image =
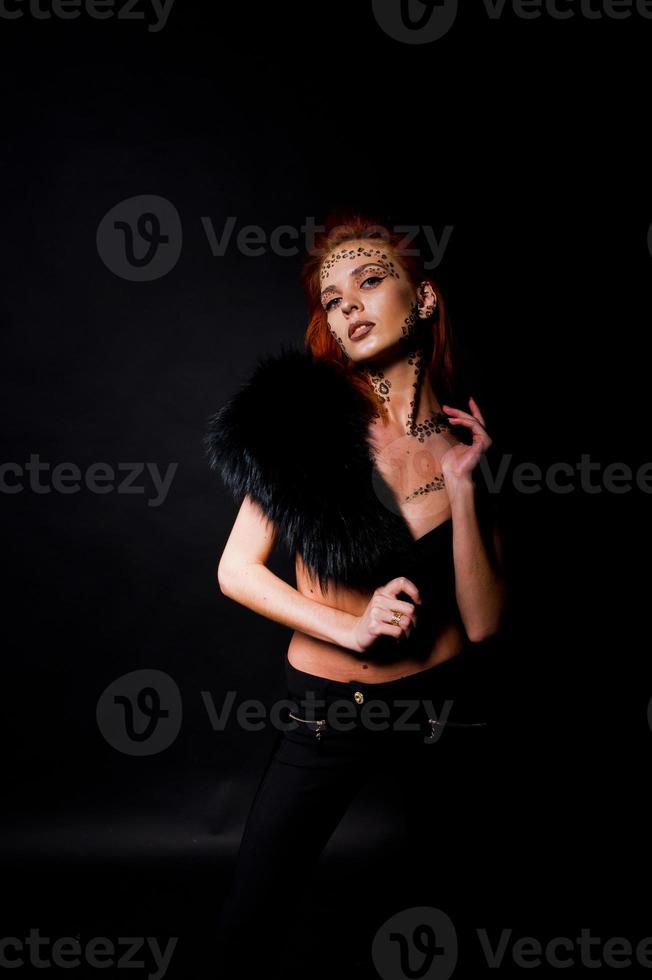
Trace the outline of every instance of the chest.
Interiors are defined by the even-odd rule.
[[[452,446],[460,444],[448,427],[417,437],[377,423],[370,423],[367,435],[367,440],[374,462],[374,471],[380,474],[385,484],[390,487],[394,500],[388,499],[379,482],[377,492],[383,503],[399,513],[407,523],[414,538],[419,538],[451,515],[450,502],[442,470],[442,457]]]

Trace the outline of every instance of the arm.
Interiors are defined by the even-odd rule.
[[[339,609],[330,607],[304,596],[261,563],[249,562],[237,568],[222,574],[219,579],[220,588],[224,594],[259,614],[323,641],[334,643],[347,649],[354,649],[350,644],[353,629],[358,617]]]
[[[471,642],[480,642],[499,630],[506,603],[506,591],[502,557],[502,544],[496,524],[492,525],[493,561],[489,557],[481,531],[476,510],[476,488],[471,479],[461,481],[455,489],[451,502],[453,525],[453,545],[457,601],[467,634]]]
[[[223,594],[261,615],[323,641],[331,642],[351,650],[353,629],[358,617],[306,597],[268,569],[265,564],[276,542],[276,530],[253,501],[247,495],[242,504],[218,566],[217,576],[220,589]]]

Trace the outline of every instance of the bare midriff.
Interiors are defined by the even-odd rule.
[[[393,680],[434,666],[460,653],[466,642],[466,635],[458,622],[453,620],[440,629],[426,658],[398,658],[391,663],[377,663],[361,654],[353,652],[337,644],[321,640],[297,630],[293,632],[287,652],[287,658],[292,666],[306,672],[333,680],[375,683]],[[310,579],[300,557],[295,556],[296,589],[302,594],[323,604],[343,610],[357,616],[362,615],[372,596],[372,591],[367,594],[339,587],[332,589],[325,595],[319,588],[318,583]]]

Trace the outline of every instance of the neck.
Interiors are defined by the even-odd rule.
[[[378,417],[374,421],[406,434],[416,434],[415,430],[433,417],[442,413],[441,406],[432,388],[425,366],[425,353],[422,347],[413,346],[410,350],[397,357],[391,357],[366,365],[363,370],[375,391],[378,403]]]

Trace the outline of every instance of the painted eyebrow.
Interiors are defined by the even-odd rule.
[[[350,272],[350,276],[353,277],[369,266],[374,266],[386,269],[386,268],[382,262],[368,262],[356,267]],[[331,292],[338,292],[337,286],[331,285],[321,292],[321,298],[323,299],[325,295]]]

